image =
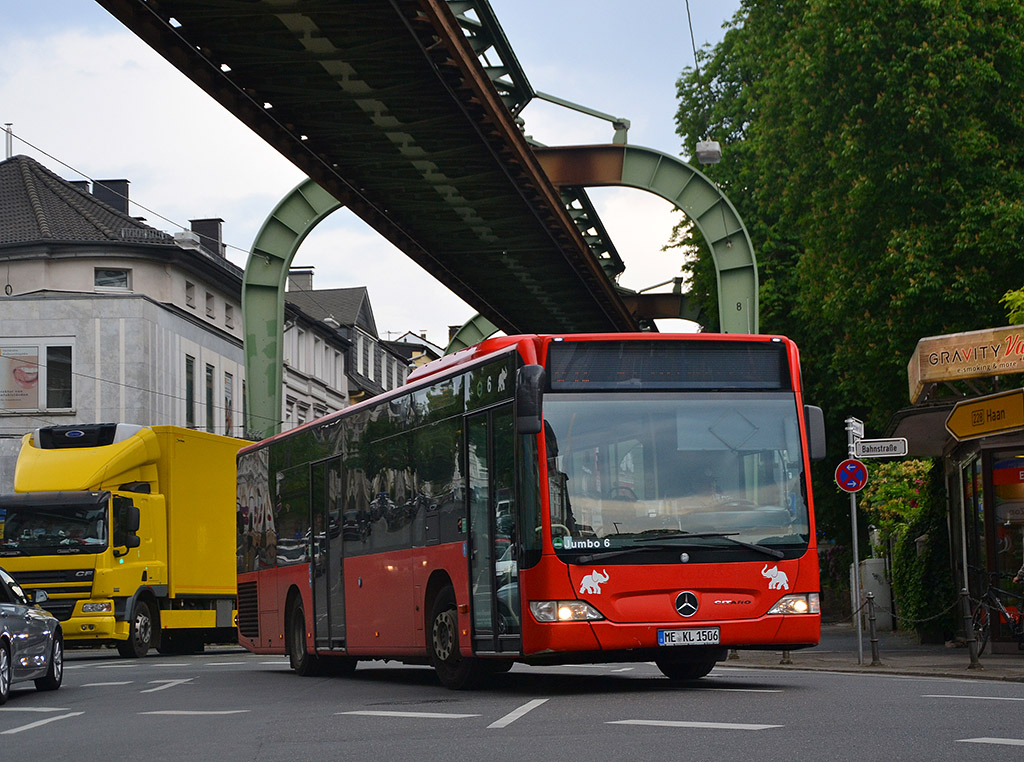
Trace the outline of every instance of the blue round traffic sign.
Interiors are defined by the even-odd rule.
[[[865,464],[858,460],[854,459],[847,459],[840,463],[835,472],[835,480],[838,486],[843,490],[847,492],[854,493],[860,491],[866,485],[868,478],[868,473]]]

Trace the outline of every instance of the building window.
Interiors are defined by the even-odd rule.
[[[207,291],[206,296],[206,313],[207,317],[212,318],[216,318],[215,305],[215,298],[213,294]]]
[[[247,431],[245,428],[247,424],[247,411],[246,388],[246,383],[243,379],[241,392],[242,394],[242,422],[243,432]]]
[[[100,268],[94,268],[94,286],[98,289],[106,289],[127,291],[131,288],[130,277],[130,270],[126,269]]]
[[[48,346],[46,350],[46,409],[72,409],[72,354],[70,346]]]
[[[226,328],[234,328],[234,312],[232,304],[225,303],[224,310],[224,320]]]
[[[56,410],[69,410],[73,408],[72,363],[72,345],[40,343],[32,344],[12,344],[0,339],[0,412]]]
[[[233,377],[231,373],[225,373],[224,378],[224,398],[225,420],[225,434],[231,437],[233,426]]]
[[[185,302],[188,307],[195,309],[196,304],[195,299],[195,286],[192,282],[185,281]]]
[[[195,360],[192,356],[186,355],[185,360],[185,425],[189,428],[195,428]]]
[[[205,397],[206,403],[206,430],[212,434],[215,430],[215,398],[214,394],[215,380],[215,370],[214,366],[207,364],[205,370],[205,389],[206,393]]]

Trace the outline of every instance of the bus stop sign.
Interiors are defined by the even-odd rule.
[[[838,486],[843,490],[850,493],[860,492],[866,484],[868,479],[868,473],[865,464],[855,459],[847,459],[840,463],[835,472],[835,480]]]

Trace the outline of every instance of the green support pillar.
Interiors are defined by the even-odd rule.
[[[307,179],[294,188],[277,206],[263,224],[255,240],[244,272],[242,292],[242,310],[245,339],[246,379],[246,429],[250,436],[265,437],[279,433],[282,418],[284,297],[289,268],[300,244],[318,222],[343,205],[311,179]]]

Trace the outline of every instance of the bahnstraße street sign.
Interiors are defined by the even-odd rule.
[[[956,404],[946,420],[945,425],[950,434],[960,441],[1024,429],[1024,388],[964,401]]]
[[[855,442],[854,451],[855,458],[876,458],[899,457],[907,455],[908,451],[908,445],[907,438],[862,439]]]

